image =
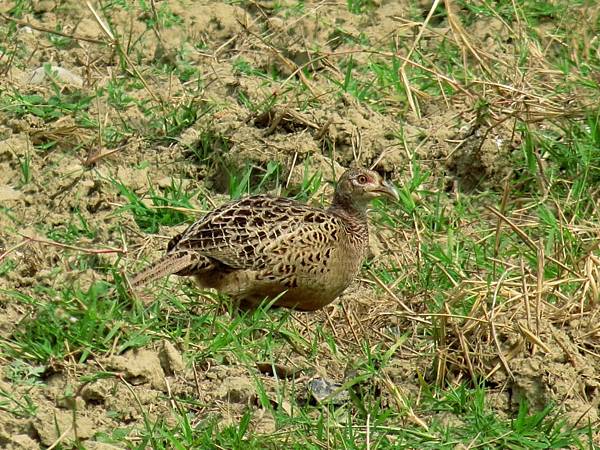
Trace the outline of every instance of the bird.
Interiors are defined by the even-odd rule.
[[[129,282],[134,290],[168,275],[193,276],[201,288],[212,288],[229,296],[240,309],[254,309],[267,299],[274,300],[273,305],[300,311],[315,311],[331,303],[352,283],[367,256],[369,239],[367,210],[372,199],[385,197],[398,201],[399,197],[396,189],[377,172],[362,168],[353,168],[345,171],[338,180],[331,204],[327,209],[311,206],[289,198],[264,195],[248,196],[225,204],[215,209],[170,240],[165,256],[132,277]]]

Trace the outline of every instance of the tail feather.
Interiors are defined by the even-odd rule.
[[[130,279],[130,283],[133,288],[138,288],[159,279],[169,275],[184,271],[197,263],[196,258],[194,258],[192,254],[186,252],[184,253],[178,253],[167,255],[141,271],[137,273]]]

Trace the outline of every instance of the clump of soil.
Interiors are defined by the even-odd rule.
[[[0,381],[0,390],[11,393],[15,406],[26,402],[36,407],[33,413],[12,414],[0,410],[0,441],[4,448],[25,448],[26,444],[50,446],[58,442],[68,446],[85,441],[86,448],[102,437],[102,432],[112,436],[120,430],[127,431],[132,425],[139,426],[146,420],[152,422],[163,421],[174,426],[178,419],[174,414],[172,403],[174,398],[194,398],[198,403],[213,405],[212,414],[226,426],[236,420],[251,406],[256,412],[255,422],[262,427],[272,427],[263,410],[257,407],[257,388],[251,377],[261,376],[256,370],[251,374],[245,367],[231,366],[217,366],[204,370],[199,369],[193,370],[184,361],[179,351],[169,342],[164,341],[149,348],[128,351],[123,354],[71,366],[46,376],[43,383],[29,385]],[[270,387],[269,377],[265,377],[265,386]],[[101,377],[96,376],[100,370],[107,375]],[[86,380],[86,375],[92,375],[91,380]]]

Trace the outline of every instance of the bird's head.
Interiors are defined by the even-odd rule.
[[[352,208],[361,211],[365,211],[370,201],[375,198],[386,197],[396,200],[400,199],[397,192],[392,184],[384,180],[381,175],[374,171],[366,169],[349,169],[341,175],[338,181],[334,196],[334,206],[345,208]]]

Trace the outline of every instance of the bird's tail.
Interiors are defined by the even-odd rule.
[[[133,288],[138,288],[166,276],[177,273],[186,272],[187,269],[195,263],[194,259],[192,254],[187,252],[180,252],[165,256],[148,267],[137,273],[130,279],[130,283]]]

